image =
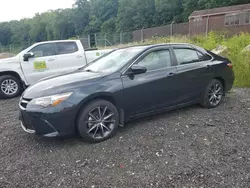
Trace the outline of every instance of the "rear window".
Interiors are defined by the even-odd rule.
[[[198,62],[200,61],[196,50],[191,49],[187,48],[178,48],[174,49],[174,50],[177,60],[178,65],[182,65]]]
[[[56,53],[57,55],[68,54],[74,53],[78,51],[78,48],[76,43],[74,42],[58,42],[60,43],[55,43],[55,47]]]

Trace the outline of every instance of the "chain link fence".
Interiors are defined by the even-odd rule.
[[[82,42],[82,43],[86,49],[90,48],[99,47],[103,47],[116,46],[133,42],[133,32],[122,32],[120,33],[101,33],[89,34],[91,35],[81,37],[80,39]]]

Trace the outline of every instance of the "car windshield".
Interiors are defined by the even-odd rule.
[[[126,63],[134,57],[146,47],[133,47],[129,48],[116,50],[105,56],[95,61],[88,66],[84,67],[83,71],[98,72],[114,72],[118,70],[123,67]]]

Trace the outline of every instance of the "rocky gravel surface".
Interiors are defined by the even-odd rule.
[[[126,187],[133,188],[164,187],[213,187],[217,188],[224,187],[250,187],[250,89],[233,89],[227,96],[222,105],[215,109],[205,109],[196,105],[134,121],[121,128],[115,137],[105,142],[97,144],[88,144],[77,138],[69,138],[65,139],[59,138],[49,139],[27,134],[21,129],[18,119],[18,98],[10,100],[0,100],[0,188],[18,188],[49,187],[82,188],[87,187],[91,188]]]

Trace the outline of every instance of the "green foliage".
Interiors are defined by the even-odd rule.
[[[110,19],[104,22],[101,27],[101,33],[115,33],[116,31],[116,26],[115,28],[116,20],[114,18],[110,18]]]
[[[130,31],[138,29],[151,27],[153,24],[154,15],[155,9],[155,1],[153,0],[132,0],[134,1],[126,0],[119,0],[119,6],[117,18],[117,31],[121,32],[122,31]]]
[[[242,33],[242,34],[234,36],[234,37],[227,39],[229,40],[224,41],[224,44],[228,47],[229,51],[228,54],[228,58],[233,62],[234,66],[234,72],[236,77],[235,84],[236,86],[241,87],[250,87],[250,51],[242,51],[244,48],[250,44],[250,34],[248,34]]]
[[[214,32],[213,31],[209,33],[207,37],[201,36],[203,35],[198,35],[191,38],[191,42],[203,47],[209,50],[211,50],[215,48],[219,45],[221,45],[221,42],[225,40],[226,38],[225,34],[224,33]]]
[[[0,28],[0,44],[2,45],[6,45],[10,43],[11,41],[11,37],[12,35],[11,30],[9,24],[5,23],[3,23]]]

